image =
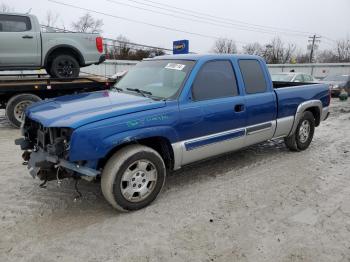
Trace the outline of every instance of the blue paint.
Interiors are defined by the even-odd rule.
[[[189,40],[178,40],[173,42],[173,53],[174,55],[183,54],[188,54],[189,52]]]
[[[187,151],[189,151],[197,148],[215,143],[222,142],[228,140],[237,138],[241,137],[245,135],[245,131],[243,130],[239,130],[228,134],[224,134],[222,135],[209,138],[197,141],[185,143],[185,147]]]

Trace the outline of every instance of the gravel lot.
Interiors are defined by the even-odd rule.
[[[158,199],[150,206],[137,212],[122,214],[112,209],[103,198],[98,183],[80,182],[83,199],[74,202],[74,183],[66,180],[59,188],[54,180],[44,189],[39,188],[40,181],[32,179],[21,162],[20,151],[12,141],[19,136],[19,131],[10,127],[6,122],[0,110],[0,261],[155,261],[337,261],[350,262],[350,101],[340,103],[334,99],[332,103],[331,117],[316,130],[313,143],[307,151],[296,153],[289,152],[282,142],[269,142],[188,167],[168,177],[165,188]]]

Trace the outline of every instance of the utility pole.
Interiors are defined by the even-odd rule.
[[[317,45],[315,44],[317,43],[321,42],[320,41],[321,36],[317,36],[315,33],[313,36],[310,36],[308,42],[311,43],[310,46],[310,55],[309,62],[312,63],[313,59],[314,51]]]

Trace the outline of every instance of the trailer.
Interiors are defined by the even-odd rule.
[[[117,80],[98,76],[87,76],[85,77],[60,79],[50,78],[45,75],[38,75],[35,74],[31,75],[0,75],[0,109],[5,109],[7,120],[15,127],[19,128],[21,125],[23,117],[23,113],[27,106],[41,100],[64,95],[103,90],[109,89]]]

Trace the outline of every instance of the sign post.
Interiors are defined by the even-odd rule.
[[[173,42],[173,54],[188,54],[189,52],[189,40],[178,40]]]

